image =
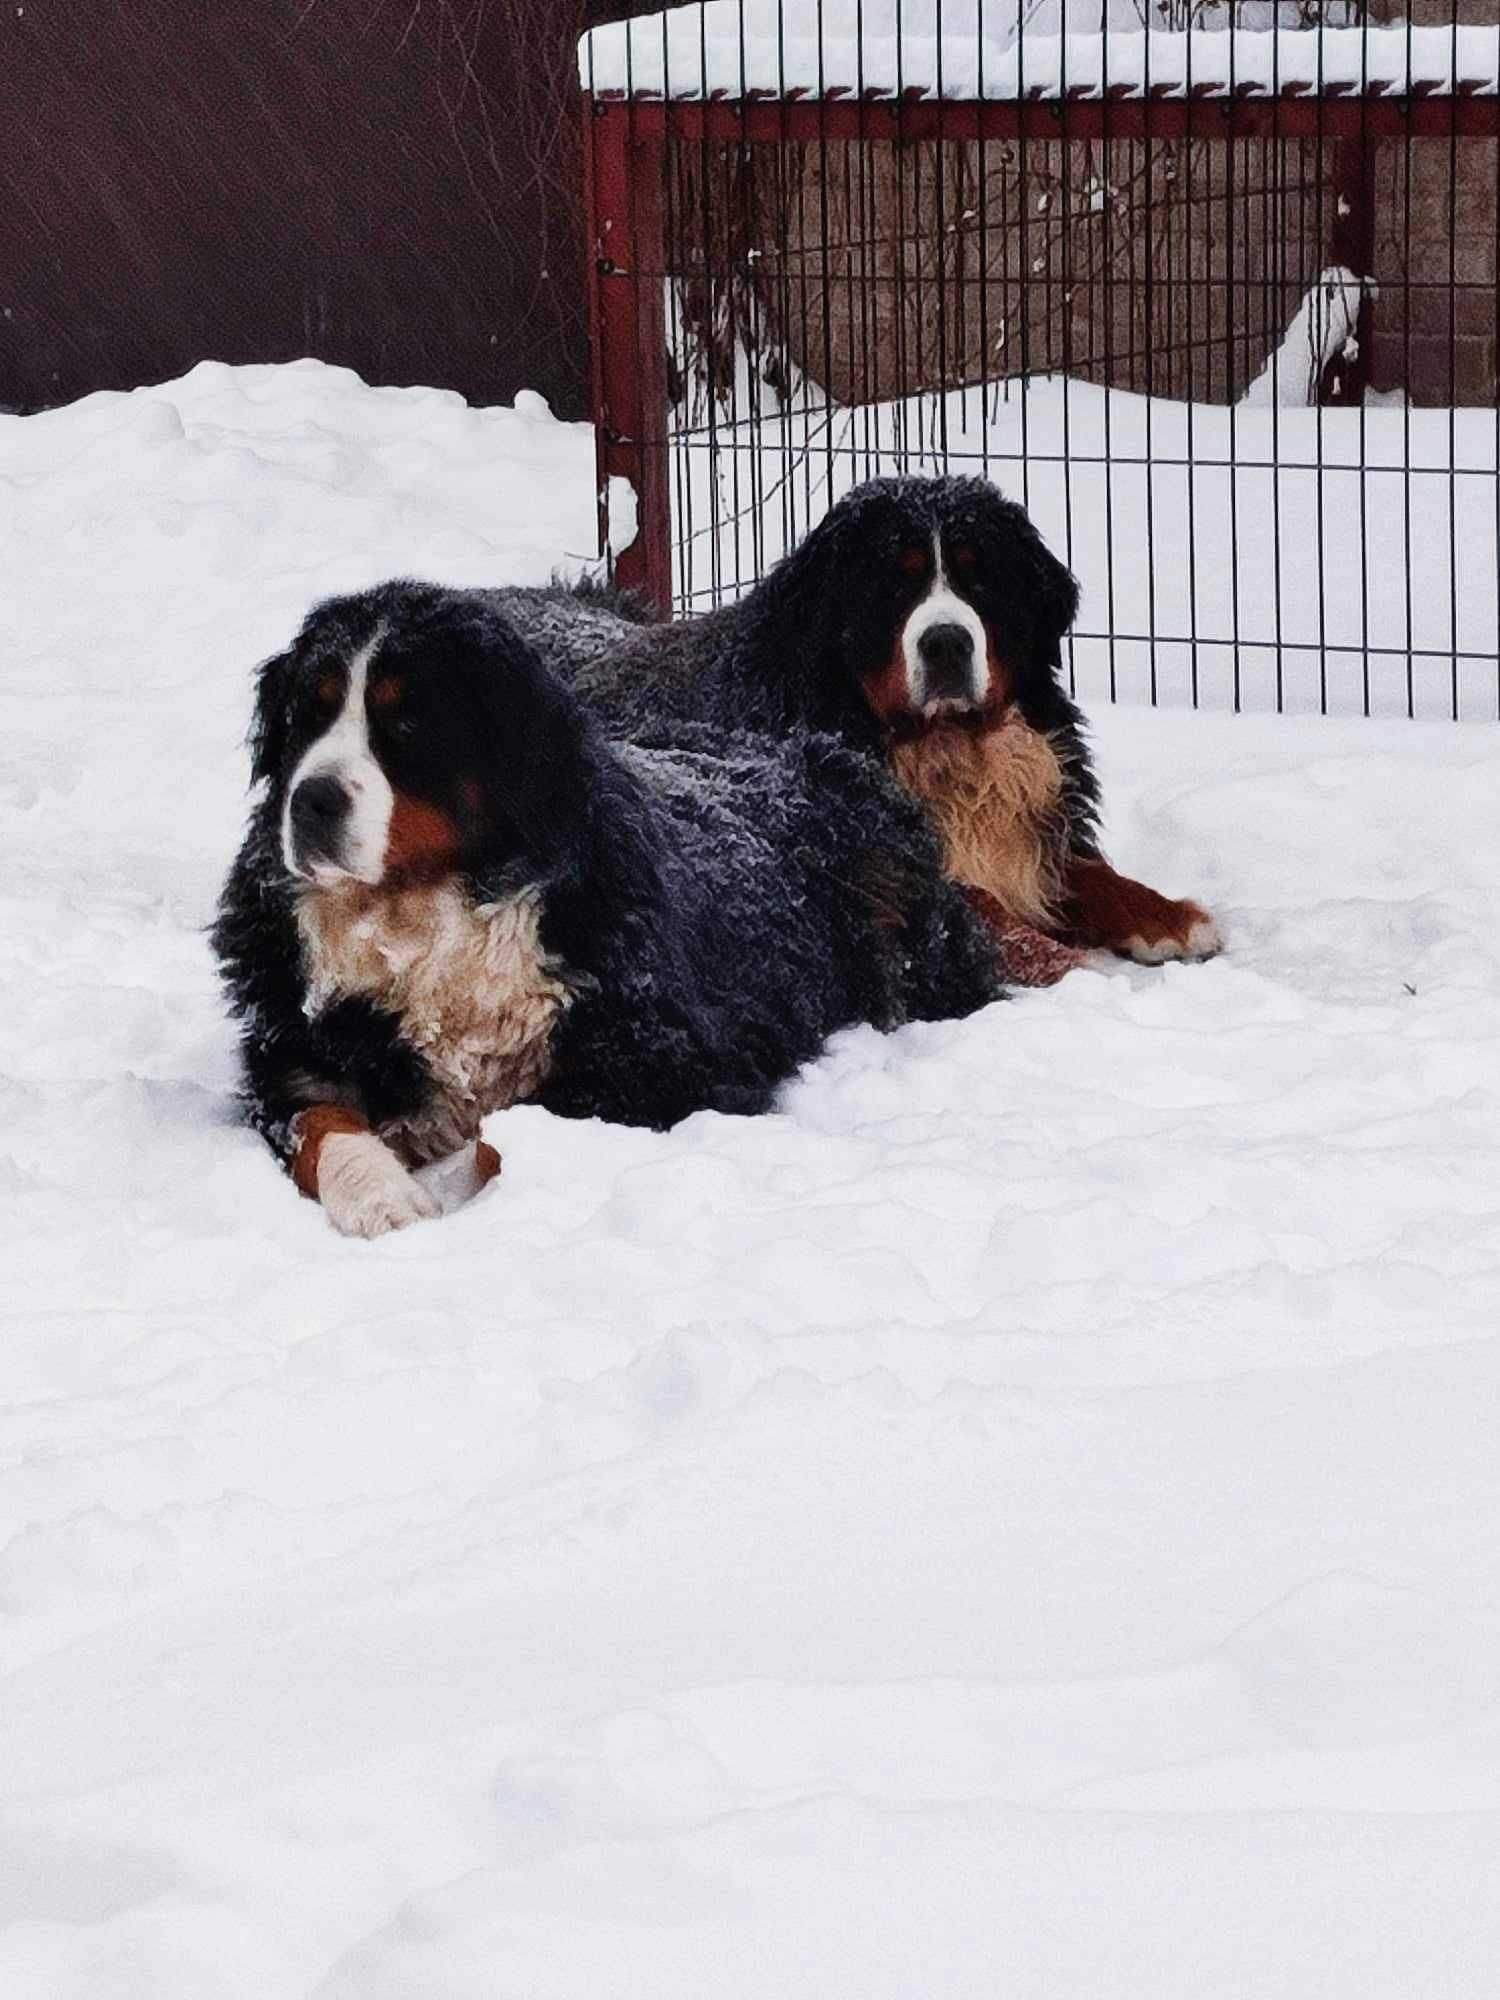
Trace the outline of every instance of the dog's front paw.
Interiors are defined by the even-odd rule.
[[[333,1133],[322,1141],[317,1167],[317,1196],[334,1226],[343,1234],[372,1238],[440,1214],[440,1204],[378,1137],[368,1133]]]
[[[1140,964],[1156,965],[1171,961],[1202,961],[1217,955],[1223,948],[1223,936],[1212,914],[1193,901],[1167,902],[1163,900],[1161,914],[1152,913],[1118,949]]]
[[[1065,934],[1071,943],[1088,948],[1101,948],[1146,965],[1211,958],[1224,947],[1221,933],[1211,914],[1195,901],[1168,899],[1144,884],[1116,872],[1101,856],[1072,856],[1067,865],[1061,914]]]

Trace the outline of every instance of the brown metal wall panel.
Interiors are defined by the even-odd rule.
[[[236,362],[315,355],[383,383],[435,383],[488,403],[534,387],[570,416],[586,411],[587,333],[581,262],[581,181],[573,42],[582,12],[601,19],[623,7],[576,7],[567,0],[197,0],[30,0],[0,11],[0,406],[26,410],[177,374],[204,357]]]

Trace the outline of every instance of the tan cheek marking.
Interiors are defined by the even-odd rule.
[[[861,675],[862,688],[869,707],[879,720],[886,722],[911,712],[905,666],[899,647],[891,659]]]
[[[1014,696],[1014,684],[1013,677],[1003,658],[993,632],[985,622],[987,686],[983,707],[997,716],[1008,707]]]
[[[384,866],[390,874],[431,877],[452,869],[460,849],[460,835],[452,820],[438,808],[399,792],[394,795]]]
[[[294,1183],[303,1195],[314,1200],[318,1199],[318,1168],[321,1149],[326,1139],[336,1134],[349,1135],[369,1133],[370,1128],[367,1121],[356,1113],[337,1105],[316,1105],[296,1114],[292,1121],[292,1130],[297,1144],[291,1167]]]
[[[476,1143],[475,1156],[475,1170],[477,1187],[483,1187],[501,1173],[501,1157],[496,1149],[486,1141],[481,1140]]]

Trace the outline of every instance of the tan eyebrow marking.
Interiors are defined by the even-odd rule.
[[[404,690],[399,676],[393,673],[387,673],[380,676],[371,686],[369,698],[373,707],[382,709],[389,708],[398,703]]]

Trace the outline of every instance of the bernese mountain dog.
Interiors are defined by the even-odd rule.
[[[879,477],[854,490],[741,601],[691,621],[655,624],[637,606],[589,587],[503,592],[514,617],[596,711],[627,732],[669,715],[756,729],[815,728],[882,755],[899,782],[926,807],[942,841],[949,871],[993,929],[1009,976],[1025,983],[1049,983],[1098,947],[1146,963],[1210,957],[1220,949],[1218,926],[1199,902],[1172,900],[1114,871],[1100,850],[1098,789],[1080,712],[1061,682],[1061,642],[1078,608],[1078,583],[1048,549],[1024,510],[982,478]]]
[[[568,1114],[665,1127],[700,1108],[752,1113],[841,1026],[963,1015],[999,994],[988,937],[948,878],[926,819],[873,762],[827,734],[793,730],[780,739],[674,724],[614,743],[521,636],[494,594],[400,581],[322,604],[260,673],[251,735],[252,781],[261,787],[221,901],[212,939],[240,1036],[247,1113],[305,1194],[318,1198],[339,1230],[369,1237],[439,1212],[456,1162],[471,1193],[500,1166],[478,1134],[485,1114],[524,1098]]]

